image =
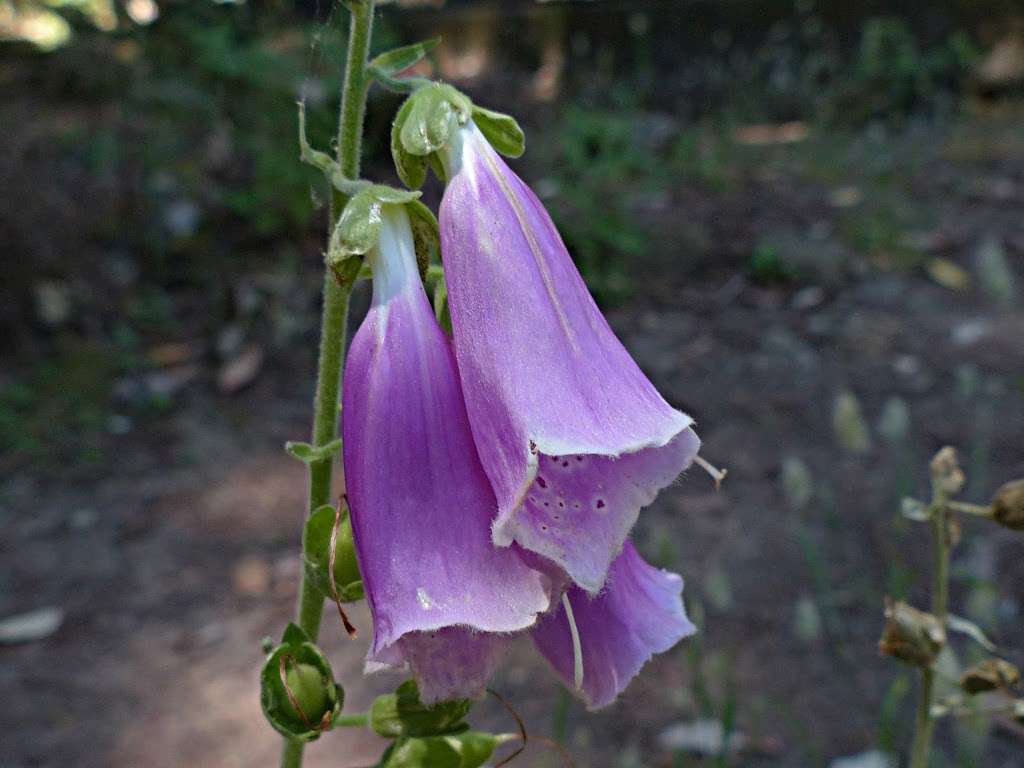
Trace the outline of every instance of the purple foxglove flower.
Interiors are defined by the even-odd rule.
[[[459,373],[477,449],[497,497],[498,513],[492,528],[494,542],[503,547],[515,542],[562,567],[576,584],[596,595],[641,510],[693,460],[700,445],[689,416],[669,406],[619,342],[591,297],[550,218],[535,194],[510,170],[471,120],[453,132],[442,156],[448,181],[440,209],[441,240]]]
[[[524,563],[514,549],[497,549],[491,543],[490,524],[497,511],[495,498],[474,446],[450,342],[439,327],[418,276],[409,219],[403,206],[384,204],[378,245],[368,254],[374,277],[372,306],[352,342],[345,373],[343,410],[344,466],[357,555],[375,628],[368,666],[408,664],[418,679],[424,702],[480,694],[510,633],[530,627],[549,606],[550,580]]]
[[[565,604],[542,620],[531,632],[535,645],[569,687],[575,688],[576,662],[582,658],[582,687],[578,692],[591,710],[609,705],[638,673],[653,654],[667,651],[680,640],[694,633],[696,629],[686,616],[681,598],[683,582],[680,576],[651,566],[642,559],[631,542],[626,542],[622,552],[612,565],[603,591],[594,598],[578,587],[571,587],[563,600],[569,604],[578,639],[578,648],[573,649],[576,642]]]

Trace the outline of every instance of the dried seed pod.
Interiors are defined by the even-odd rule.
[[[896,658],[911,665],[925,668],[930,667],[945,644],[946,634],[942,624],[934,615],[919,610],[902,601],[893,601],[887,597],[885,612],[886,623],[879,644],[879,649],[882,654]]]
[[[1014,664],[1001,659],[988,659],[970,668],[961,676],[960,687],[970,695],[1004,689],[1017,684],[1020,680],[1020,671]]]
[[[992,504],[992,519],[1007,528],[1019,531],[1024,530],[1024,478],[1005,483],[995,494]]]

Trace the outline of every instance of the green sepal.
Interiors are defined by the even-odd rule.
[[[261,671],[261,707],[266,718],[273,728],[286,737],[304,742],[313,741],[329,728],[341,712],[344,699],[344,690],[334,682],[333,673],[327,659],[301,628],[292,622],[286,627],[280,645],[270,651]],[[289,685],[286,691],[281,672],[283,658],[285,666],[285,677]],[[292,697],[302,710],[302,714],[293,706]]]
[[[413,200],[405,204],[405,208],[410,220],[412,230],[418,269],[422,280],[426,278],[427,272],[431,264],[436,264],[440,262],[440,237],[438,221],[431,210],[419,200]]]
[[[287,453],[305,463],[308,464],[330,458],[339,452],[342,446],[342,440],[338,438],[327,443],[321,446],[313,446],[304,442],[288,441],[285,445],[285,449]]]
[[[433,306],[436,318],[446,335],[451,337],[453,333],[448,298],[448,293],[446,281],[443,270],[439,269],[440,274],[435,277],[433,283]]]
[[[307,520],[303,530],[303,564],[306,577],[327,599],[335,599],[329,575],[331,538],[337,513],[332,505],[324,505],[315,510]],[[342,511],[337,533],[334,570],[334,582],[339,600],[344,603],[363,600],[364,592],[355,552],[351,524],[347,510]]]
[[[472,108],[472,119],[480,130],[497,152],[511,158],[518,158],[525,152],[525,136],[517,121],[509,115],[482,108],[474,104]]]
[[[427,161],[425,157],[414,155],[408,152],[404,147],[401,141],[401,131],[411,112],[414,103],[411,96],[401,106],[392,125],[391,142],[391,150],[397,173],[404,184],[411,189],[419,189],[425,183],[427,172]]]
[[[293,622],[289,622],[284,631],[282,637],[282,644],[287,645],[299,645],[311,641],[307,634],[303,629]]]
[[[369,63],[370,67],[390,76],[403,72],[417,63],[435,48],[441,41],[440,36],[431,39],[387,51],[373,58]]]
[[[436,176],[443,184],[447,184],[448,178],[447,173],[441,160],[437,153],[434,153],[428,156],[428,160],[429,166]]]
[[[418,89],[407,100],[411,105],[403,117],[404,107],[400,111],[395,123],[402,122],[398,127],[401,146],[412,155],[426,156],[437,151],[445,146],[450,135],[453,120],[459,124],[464,124],[470,119],[473,105],[469,98],[448,84],[436,82]]]
[[[406,204],[418,198],[422,194],[417,191],[401,190],[382,185],[368,185],[352,196],[342,213],[329,241],[327,259],[329,266],[336,266],[352,256],[363,256],[375,246],[378,240],[382,217],[382,206],[389,204]]]
[[[461,733],[429,737],[401,737],[387,749],[378,764],[378,768],[479,768],[490,758],[498,744],[498,738],[492,734],[473,731],[465,731]]]
[[[472,702],[465,699],[458,699],[427,706],[421,702],[417,684],[413,679],[401,684],[395,693],[381,696],[374,701],[370,711],[370,726],[378,735],[388,738],[407,736],[438,736],[465,730],[468,726],[463,722],[472,707]]]

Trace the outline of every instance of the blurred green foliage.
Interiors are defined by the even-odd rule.
[[[598,300],[608,304],[621,301],[630,291],[629,263],[639,257],[647,244],[647,227],[635,211],[635,191],[650,194],[665,188],[670,180],[655,153],[645,144],[643,130],[629,108],[605,111],[570,106],[557,124],[556,164],[558,175],[540,186],[549,193],[556,222],[563,237]]]
[[[60,345],[60,354],[42,362],[23,379],[0,383],[0,456],[17,457],[19,462],[42,462],[48,465],[58,465],[67,461],[92,465],[102,461],[104,456],[100,438],[107,424],[110,382],[117,365],[106,350],[65,339]]]
[[[978,47],[964,30],[957,30],[944,39],[926,47],[921,46],[914,32],[903,19],[882,16],[868,18],[864,23],[858,49],[850,65],[839,71],[829,97],[823,106],[822,116],[833,123],[856,124],[872,119],[902,120],[916,111],[949,113],[955,106],[962,84],[979,55]]]
[[[0,289],[0,325],[15,362],[0,399],[0,422],[9,427],[56,393],[25,383],[80,368],[67,337],[108,361],[92,368],[97,380],[75,396],[93,403],[78,413],[55,406],[71,432],[103,429],[88,413],[109,408],[109,390],[117,376],[145,370],[144,350],[167,337],[213,340],[224,325],[239,319],[238,284],[257,271],[296,274],[322,241],[318,174],[297,162],[295,100],[307,99],[310,137],[322,149],[331,146],[344,48],[336,5],[279,2],[161,2],[151,24],[126,19],[132,4],[102,0],[19,0],[18,12],[46,11],[66,26],[65,44],[47,51],[20,43],[0,42],[0,80],[11,95],[0,108],[7,130],[0,156],[0,220],[0,237],[22,258]],[[675,39],[680,20],[649,8],[602,7],[599,12],[551,9],[581,23],[562,21],[567,64],[559,100],[548,106],[520,99],[516,83],[532,77],[536,51],[526,51],[528,34],[493,57],[504,90],[476,94],[483,103],[521,115],[528,130],[527,175],[550,209],[592,291],[605,306],[626,300],[642,260],[670,252],[677,264],[719,249],[713,230],[701,229],[678,211],[680,187],[721,198],[741,194],[768,151],[734,141],[736,127],[762,121],[803,120],[823,132],[857,132],[870,123],[898,124],[916,116],[941,117],[955,110],[964,81],[979,52],[968,30],[949,24],[927,34],[910,17],[872,16],[878,9],[858,9],[849,20],[830,7],[774,1],[725,4],[696,12],[684,24],[686,39]],[[886,187],[886,194],[842,213],[839,233],[855,250],[897,256],[907,251],[902,238],[909,217],[886,202],[904,191]],[[369,173],[388,180],[387,131],[397,100],[376,93],[369,104],[367,146]],[[732,265],[763,283],[793,282],[792,268],[768,245],[742,253]],[[835,155],[834,143],[808,141],[792,152],[816,163],[807,176],[828,185],[860,161]],[[57,329],[39,321],[32,291],[40,279],[59,281],[70,296],[72,314]],[[379,15],[377,46],[385,49],[422,35],[403,13],[389,7]],[[292,307],[282,300],[267,337],[281,344]],[[501,33],[516,36],[529,21],[511,13]],[[31,428],[22,436],[4,432],[1,449],[16,450]],[[14,4],[0,0],[0,27]],[[249,330],[261,320],[245,317]]]

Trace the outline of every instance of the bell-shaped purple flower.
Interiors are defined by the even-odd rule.
[[[680,640],[694,633],[696,629],[686,616],[681,598],[683,582],[680,576],[651,566],[642,559],[631,542],[626,542],[622,552],[611,566],[606,584],[600,594],[594,597],[577,587],[569,588],[559,609],[545,617],[531,632],[535,645],[569,687],[576,688],[577,674],[583,673],[578,693],[592,710],[611,704],[654,654],[667,651]]]
[[[615,336],[590,295],[551,220],[535,194],[510,170],[470,119],[453,132],[441,155],[448,179],[440,210],[441,240],[457,360],[470,421],[482,464],[497,496],[498,514],[491,529],[495,544],[506,546],[514,542],[556,563],[580,586],[594,595],[602,588],[611,563],[619,553],[640,511],[693,460],[700,445],[689,416],[668,405]]]
[[[510,633],[532,626],[549,605],[550,580],[524,563],[515,550],[494,548],[489,528],[497,510],[494,494],[478,458],[469,425],[450,342],[439,327],[419,279],[409,218],[401,205],[383,205],[378,245],[368,254],[374,277],[372,306],[352,342],[345,373],[343,410],[344,468],[357,554],[375,630],[367,665],[409,665],[418,680],[424,702],[480,694]]]

